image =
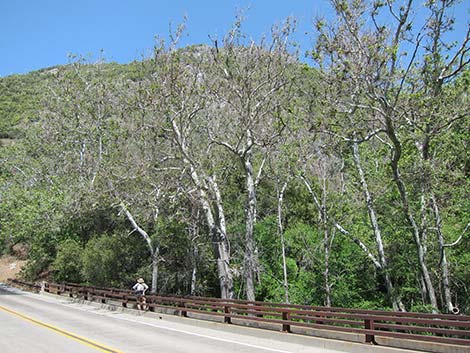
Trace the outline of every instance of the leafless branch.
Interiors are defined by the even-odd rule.
[[[442,81],[453,77],[463,70],[470,62],[470,58],[468,55],[470,52],[470,46],[468,46],[470,39],[470,25],[467,30],[465,38],[460,47],[457,51],[453,57],[446,66],[442,68],[441,73],[439,76],[439,80]],[[444,74],[451,69],[450,68],[456,64],[457,61],[458,63],[457,67],[454,70],[447,74]]]
[[[452,243],[448,244],[444,244],[444,247],[452,247],[459,244],[465,234],[470,227],[470,223],[468,223],[465,228],[461,234],[458,238],[457,240],[456,240]]]

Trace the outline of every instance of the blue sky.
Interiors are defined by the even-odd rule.
[[[284,19],[290,15],[295,16],[303,28],[311,28],[312,18],[328,9],[327,2],[322,0],[317,2],[306,0],[253,0],[249,1],[213,0],[195,0],[191,1],[173,0],[169,1],[155,0],[81,0],[73,1],[55,0],[0,0],[0,20],[2,29],[0,33],[0,77],[15,73],[22,73],[67,62],[67,53],[86,55],[90,53],[97,56],[102,49],[107,61],[127,62],[138,59],[153,47],[155,35],[167,37],[170,23],[178,24],[187,15],[187,36],[183,39],[185,43],[210,43],[209,35],[223,35],[233,22],[238,9],[250,9],[245,12],[247,32],[256,36],[269,32],[271,25]]]
[[[27,72],[68,62],[68,53],[98,57],[102,49],[107,60],[124,63],[139,59],[153,47],[155,34],[167,38],[170,21],[176,25],[182,21],[183,17],[187,16],[187,36],[183,38],[182,44],[211,43],[208,35],[221,37],[230,27],[234,20],[238,9],[246,9],[244,30],[255,38],[268,33],[272,25],[281,21],[292,14],[298,21],[298,31],[297,35],[303,50],[307,50],[313,41],[312,30],[313,19],[319,15],[327,15],[330,10],[327,0],[198,0],[189,1],[175,0],[170,1],[154,0],[79,0],[75,1],[53,0],[0,0],[0,21],[2,28],[0,34],[0,76]],[[457,12],[460,17],[460,22],[466,22],[468,11]],[[470,8],[470,0],[462,0],[464,9]]]

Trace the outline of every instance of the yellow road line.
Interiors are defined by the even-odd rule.
[[[49,329],[64,336],[79,342],[83,344],[96,349],[103,352],[112,353],[124,353],[120,351],[112,348],[107,347],[103,344],[97,343],[89,339],[82,337],[78,335],[56,327],[54,326],[37,320],[22,314],[7,308],[0,305],[0,309],[35,324]]]

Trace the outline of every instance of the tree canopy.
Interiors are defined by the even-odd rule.
[[[470,254],[470,107],[470,32],[463,33],[458,43],[445,43],[445,33],[452,30],[452,1],[429,1],[425,5],[430,17],[419,31],[413,25],[414,1],[401,6],[393,1],[331,1],[335,19],[317,21],[315,42],[308,65],[296,53],[291,37],[295,25],[291,18],[273,29],[270,36],[257,42],[249,40],[239,19],[220,42],[180,48],[177,43],[185,27],[181,25],[168,41],[157,40],[152,57],[125,65],[75,59],[71,64],[22,75],[0,78],[0,136],[6,140],[0,147],[0,250],[8,254],[17,243],[28,247],[29,262],[22,275],[32,279],[47,275],[58,281],[73,281],[105,286],[130,286],[137,276],[152,282],[151,290],[158,293],[207,295],[319,305],[441,312],[470,312]]]

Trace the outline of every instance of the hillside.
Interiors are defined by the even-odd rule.
[[[43,108],[47,103],[48,97],[52,94],[51,90],[58,78],[59,72],[74,70],[72,66],[57,66],[43,69],[20,75],[13,75],[5,77],[0,77],[0,138],[4,143],[8,143],[8,140],[15,139],[23,135],[22,129],[27,129],[29,124],[39,121],[39,115]],[[121,65],[114,63],[101,64],[102,69],[98,70],[92,70],[93,75],[97,74],[107,78],[111,79],[117,75],[132,75],[134,64]]]
[[[405,33],[395,37],[380,27],[349,33],[365,24],[347,14],[330,26],[318,27],[322,32],[312,57],[317,65],[309,66],[292,53],[282,31],[269,42],[242,44],[247,37],[235,31],[221,45],[180,48],[160,42],[150,59],[125,65],[77,61],[65,66],[1,79],[0,113],[2,137],[16,142],[0,147],[0,252],[9,253],[15,244],[26,244],[29,250],[24,276],[33,280],[46,271],[56,281],[82,282],[104,287],[128,287],[139,277],[144,277],[154,291],[164,294],[215,296],[320,305],[415,311],[470,312],[470,181],[469,176],[470,106],[468,61],[448,59],[447,47],[424,47],[411,66],[395,59],[405,57],[408,43],[390,44],[405,37]],[[397,31],[412,31],[412,26],[398,26]],[[341,21],[357,21],[347,26]]]
[[[5,139],[14,139],[21,135],[21,124],[31,122],[38,119],[38,114],[41,101],[44,96],[44,92],[51,77],[51,73],[55,68],[50,68],[22,75],[14,75],[0,78],[0,138]]]
[[[20,260],[12,256],[5,255],[0,257],[0,282],[4,282],[10,278],[17,278],[22,268],[26,262],[25,260]]]

